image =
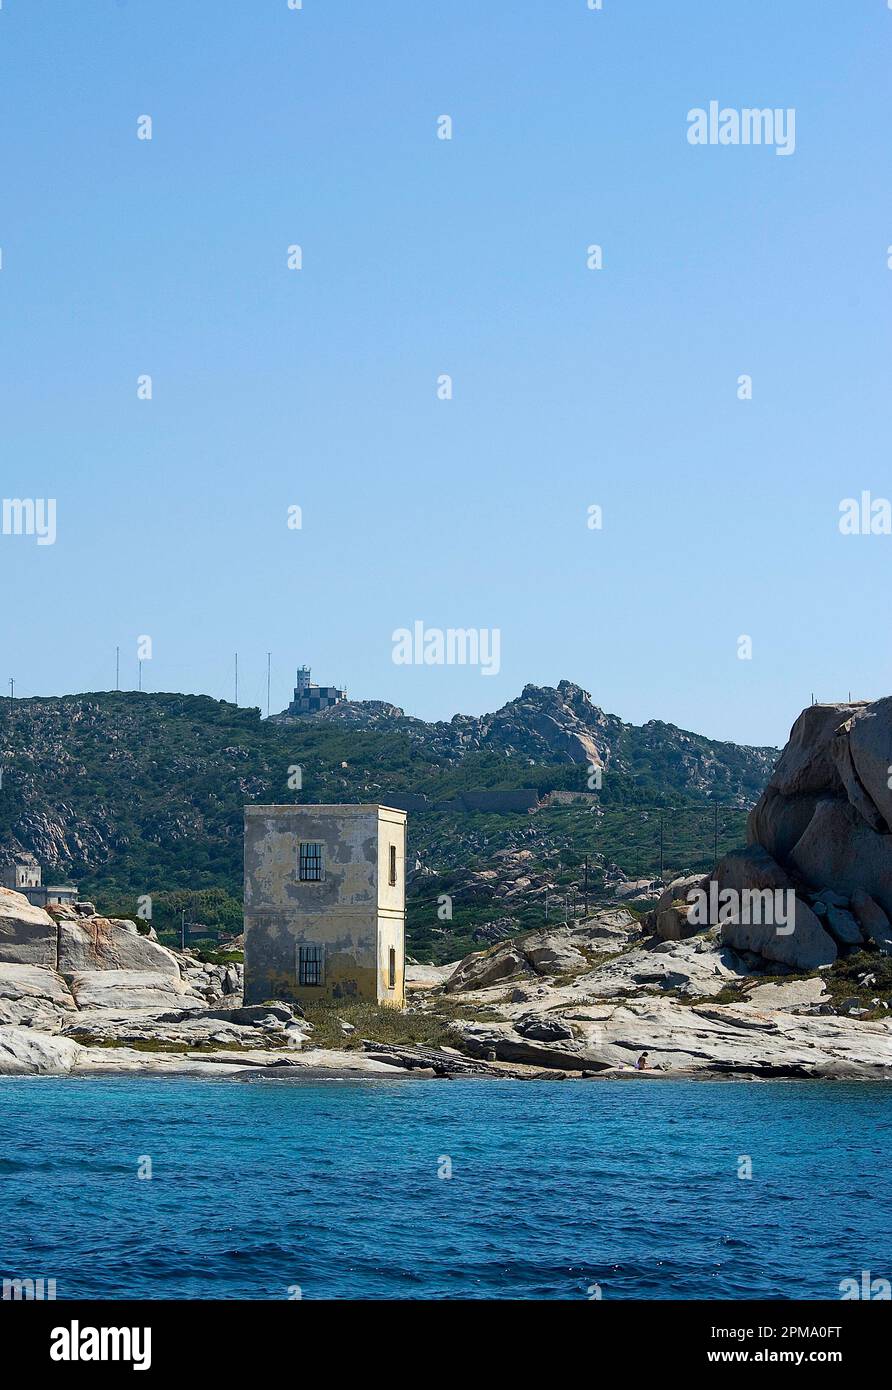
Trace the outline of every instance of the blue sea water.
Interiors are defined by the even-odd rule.
[[[371,1298],[586,1299],[598,1284],[603,1299],[838,1298],[841,1279],[892,1276],[892,1087],[854,1083],[428,1081],[416,1079],[302,1081],[116,1077],[97,1079],[16,1078],[0,1081],[0,1277],[56,1278],[58,1297],[204,1299]],[[152,1179],[137,1177],[142,1156],[151,1157]],[[742,1155],[751,1158],[752,1178],[738,1177]]]

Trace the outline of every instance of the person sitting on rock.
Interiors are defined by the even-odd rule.
[[[642,1070],[647,1069],[648,1062],[647,1064],[648,1052],[643,1052],[638,1059],[635,1065],[637,1070]]]

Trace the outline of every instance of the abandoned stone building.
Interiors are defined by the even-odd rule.
[[[298,1001],[325,998],[333,1000],[363,999],[402,1008],[404,1001],[405,951],[405,812],[384,805],[320,805],[246,806],[245,812],[244,897],[245,919],[245,1003],[277,998]]]

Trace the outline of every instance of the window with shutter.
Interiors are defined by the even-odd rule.
[[[323,847],[321,843],[311,842],[301,842],[299,848],[299,880],[313,882],[321,881],[323,877]]]
[[[304,986],[322,986],[324,982],[324,946],[317,944],[300,944],[298,948],[298,984]]]

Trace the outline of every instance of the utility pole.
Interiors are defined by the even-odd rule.
[[[270,713],[270,698],[271,676],[271,653],[268,652],[267,685],[267,716],[269,719]]]
[[[659,873],[660,882],[662,885],[664,870],[664,828],[663,813],[661,809],[660,816],[660,850]]]
[[[10,678],[9,685],[10,683],[10,698],[14,700],[14,678]]]
[[[120,674],[119,669],[120,647],[116,645],[116,691],[120,691],[120,680],[119,678]]]
[[[588,918],[588,903],[589,881],[589,855],[586,853],[584,857],[584,917]]]
[[[185,920],[186,910],[184,907],[181,911],[181,949],[185,952],[186,944],[186,931]]]
[[[238,654],[235,652],[235,703],[237,707],[238,705]]]

